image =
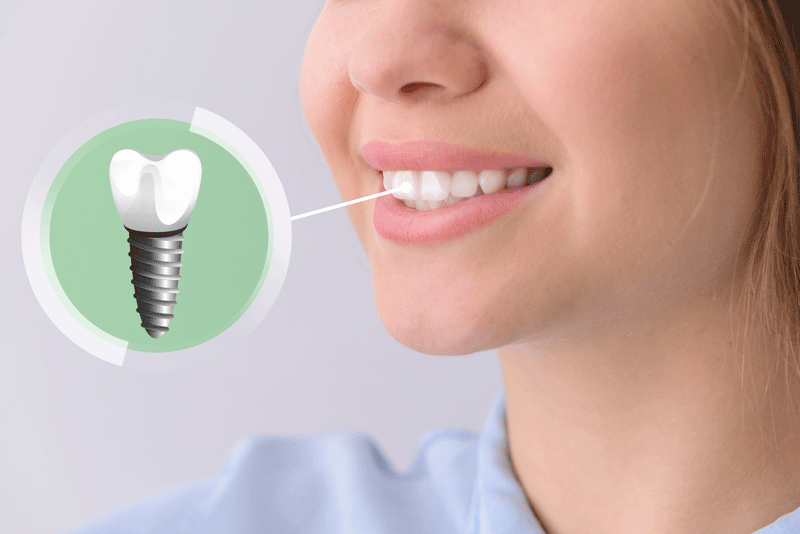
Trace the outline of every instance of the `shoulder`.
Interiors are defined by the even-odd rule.
[[[169,489],[119,511],[73,534],[117,533],[246,532],[365,532],[376,533],[408,530],[413,525],[426,532],[448,532],[466,516],[476,473],[477,435],[463,429],[437,429],[426,434],[420,441],[420,447],[407,470],[398,472],[375,441],[367,434],[355,431],[312,435],[305,437],[259,437],[240,441],[229,454],[217,475]]]

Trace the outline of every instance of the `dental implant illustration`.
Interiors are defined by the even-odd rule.
[[[141,325],[152,338],[158,338],[168,332],[176,301],[180,276],[183,235],[195,206],[199,191],[202,169],[199,157],[192,150],[180,149],[161,156],[150,156],[131,149],[124,149],[115,153],[110,162],[109,173],[112,193],[117,210],[129,236],[132,278]]]

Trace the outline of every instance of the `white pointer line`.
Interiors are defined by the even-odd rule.
[[[342,203],[336,205],[321,209],[294,216],[290,218],[290,221],[314,215],[353,204],[401,191],[403,192],[407,192],[413,187],[409,182],[405,182],[400,187],[390,190]]]

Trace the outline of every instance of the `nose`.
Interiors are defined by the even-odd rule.
[[[443,103],[475,92],[487,82],[489,73],[485,57],[478,46],[471,41],[464,30],[459,27],[454,9],[459,9],[460,2],[440,2],[428,0],[403,0],[384,4],[388,7],[366,26],[351,52],[348,65],[351,82],[360,91],[386,102],[409,103],[425,101]]]

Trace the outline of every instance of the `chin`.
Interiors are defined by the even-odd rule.
[[[437,356],[454,356],[470,354],[491,348],[476,342],[475,337],[455,335],[445,327],[430,325],[421,326],[404,321],[390,320],[388,321],[381,316],[382,321],[389,334],[400,343],[413,350],[420,353]]]
[[[415,351],[425,354],[446,356],[470,354],[500,347],[493,340],[498,333],[492,331],[492,325],[464,316],[464,309],[461,314],[455,311],[459,308],[451,308],[444,310],[437,310],[429,306],[418,306],[408,301],[384,302],[376,294],[376,302],[379,316],[388,333],[401,344]]]

